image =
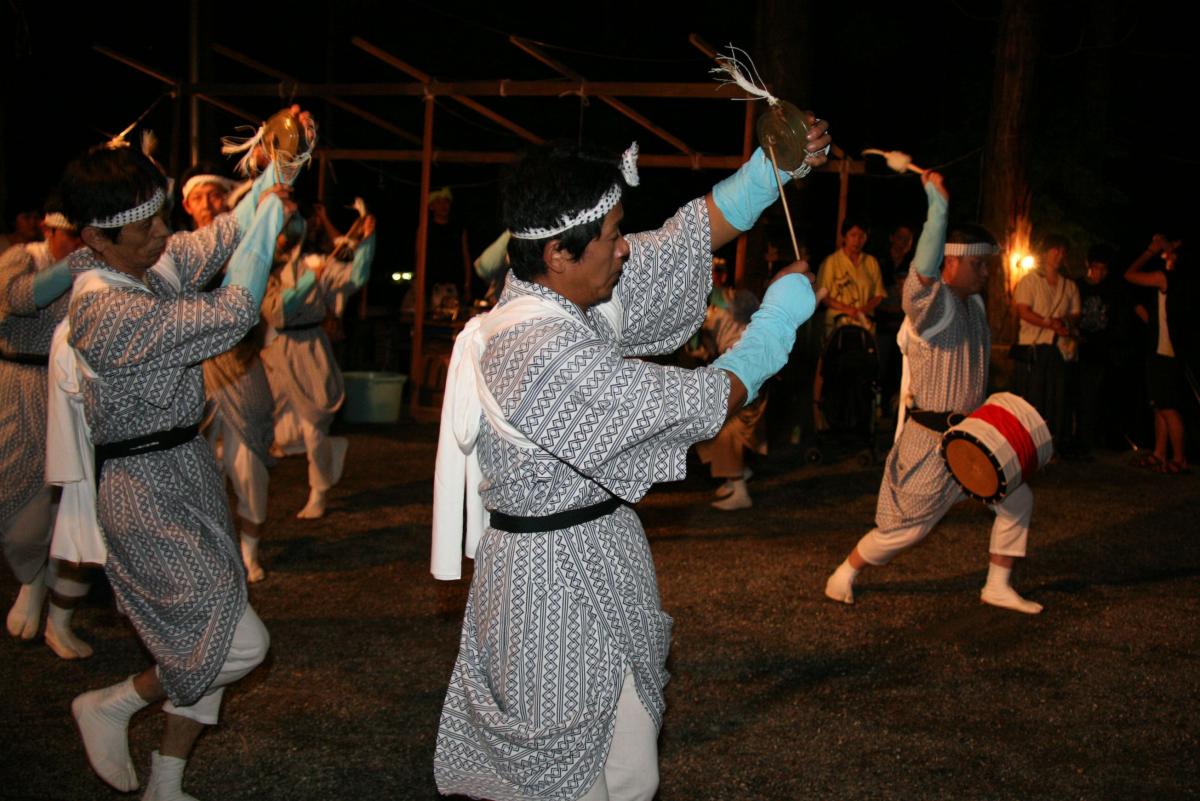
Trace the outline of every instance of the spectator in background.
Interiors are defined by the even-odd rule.
[[[1079,320],[1080,308],[1079,291],[1074,281],[1061,273],[1070,246],[1065,237],[1051,234],[1044,239],[1037,269],[1024,276],[1016,286],[1014,300],[1019,319],[1018,345],[1024,346],[1024,360],[1014,367],[1013,391],[1026,398],[1044,418],[1054,439],[1056,451],[1065,455],[1072,454],[1070,400],[1068,396],[1069,364],[1077,358],[1077,341],[1073,335]]]
[[[1147,363],[1147,384],[1149,399],[1154,412],[1155,443],[1153,452],[1144,460],[1143,465],[1164,473],[1180,473],[1188,471],[1185,449],[1184,423],[1181,410],[1187,395],[1185,370],[1187,349],[1194,345],[1195,333],[1189,325],[1188,297],[1186,276],[1180,268],[1180,251],[1183,241],[1156,233],[1147,248],[1125,272],[1125,279],[1134,284],[1155,289],[1157,302],[1149,314],[1151,354]]]
[[[864,250],[870,230],[865,222],[848,217],[841,226],[842,247],[823,261],[818,272],[817,287],[828,292],[823,302],[826,307],[826,332],[832,331],[837,325],[848,324],[860,325],[870,331],[874,330],[873,314],[886,295],[878,261]]]
[[[19,207],[14,215],[8,221],[9,225],[7,233],[0,233],[0,253],[15,245],[19,245],[38,241],[40,237],[39,224],[42,218],[41,209],[37,206],[30,206],[26,207]]]
[[[1116,360],[1119,343],[1116,336],[1120,326],[1122,313],[1121,287],[1108,270],[1115,254],[1106,246],[1094,246],[1089,250],[1085,275],[1079,286],[1081,314],[1079,324],[1079,366],[1076,399],[1075,439],[1081,458],[1090,459],[1092,449],[1106,440],[1105,434],[1112,429],[1113,413],[1117,409],[1115,381],[1117,377]]]

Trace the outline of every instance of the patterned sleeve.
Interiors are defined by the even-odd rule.
[[[199,291],[205,287],[232,255],[241,237],[241,230],[234,215],[228,212],[217,217],[212,224],[196,231],[175,233],[169,240],[167,250],[175,265],[184,287]]]
[[[188,367],[223,352],[238,342],[254,323],[258,313],[251,294],[244,287],[230,286],[207,293],[193,293],[167,298],[134,289],[119,288],[88,293],[73,300],[71,311],[71,345],[80,351],[88,365],[99,373],[117,375],[136,372],[144,368],[157,369]]]
[[[924,338],[926,331],[935,327],[939,330],[945,330],[945,318],[953,313],[954,307],[951,301],[951,291],[939,278],[927,286],[921,280],[916,270],[910,270],[903,287],[902,304],[905,314],[917,332]]]
[[[569,321],[542,321],[512,328],[491,341],[483,359],[484,377],[508,420],[534,442],[579,471],[609,486],[630,480],[637,474],[665,475],[680,470],[688,446],[716,435],[725,421],[730,381],[724,371],[707,368],[688,370],[622,357],[615,347]]]
[[[627,236],[631,253],[614,294],[614,300],[621,309],[622,330],[617,341],[621,354],[626,356],[668,353],[680,347],[703,321],[712,280],[711,228],[705,201],[701,197],[684,206],[658,230]]]
[[[10,316],[36,316],[38,312],[33,295],[33,281],[35,273],[33,256],[23,247],[15,246],[6,249],[0,257],[0,319]]]

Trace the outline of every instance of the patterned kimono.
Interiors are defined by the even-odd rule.
[[[46,562],[51,527],[50,495],[45,482],[45,462],[47,403],[47,366],[22,364],[0,358],[0,533],[5,533],[5,553],[18,580],[24,583],[31,581]],[[51,258],[44,242],[9,248],[0,258],[0,352],[11,354],[43,355],[48,353],[54,329],[67,312],[70,293],[65,292],[48,306],[38,309],[33,300],[33,281],[37,271],[50,266]],[[6,532],[11,525],[29,530]]]
[[[909,368],[911,404],[924,410],[969,413],[981,406],[985,399],[990,351],[990,331],[983,301],[977,294],[962,300],[939,280],[926,287],[913,269],[904,283],[902,302],[911,331],[905,350]],[[927,518],[961,492],[940,455],[941,435],[909,420],[889,454],[877,506],[876,525],[883,530],[902,528]]]
[[[597,520],[554,532],[515,534],[487,528],[479,542],[458,655],[446,697],[436,746],[435,771],[439,791],[494,799],[575,799],[586,793],[601,773],[612,737],[617,704],[626,671],[632,672],[641,702],[661,727],[671,619],[661,608],[652,558],[641,523],[631,508],[623,507]],[[529,452],[499,437],[484,418],[476,445],[484,481],[480,490],[486,508],[520,516],[540,516],[599,503],[613,494],[633,504],[656,482],[683,479],[688,446],[717,434],[726,414],[730,381],[724,371],[708,368],[690,371],[626,357],[669,352],[680,346],[703,321],[711,280],[711,234],[704,200],[686,205],[658,231],[628,236],[631,253],[613,297],[621,322],[619,336],[598,306],[584,312],[547,288],[509,276],[500,304],[534,293],[565,308],[571,318],[545,317],[510,326],[491,339],[481,361],[486,382],[508,421],[539,447]]]
[[[209,445],[199,437],[175,448],[108,460],[104,466],[97,497],[97,514],[109,555],[105,569],[119,604],[155,660],[164,689],[175,706],[187,706],[199,699],[219,672],[246,604],[245,574],[233,534],[227,498]],[[233,215],[222,215],[209,228],[172,235],[161,260],[172,263],[183,285],[177,288],[153,270],[144,279],[150,293],[131,287],[86,293],[73,299],[70,310],[70,343],[98,377],[82,386],[86,416],[95,444],[109,443],[198,423],[203,413],[204,392],[201,362],[234,346],[259,317],[251,292],[234,284],[205,294],[199,291],[230,257],[241,235]],[[70,257],[72,272],[110,268],[85,247]]]
[[[261,312],[271,328],[262,357],[275,400],[276,442],[285,448],[296,440],[299,428],[297,417],[321,432],[326,432],[344,399],[344,384],[328,336],[320,324],[330,315],[340,316],[349,297],[359,290],[368,278],[374,250],[372,237],[361,244],[352,263],[316,254],[294,257],[281,269],[271,274]],[[319,275],[298,298],[285,302],[285,294],[301,284],[306,273],[312,274],[314,268],[319,268]]]

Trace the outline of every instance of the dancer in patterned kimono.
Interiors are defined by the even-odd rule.
[[[329,427],[344,398],[344,383],[323,324],[328,316],[341,317],[348,299],[368,281],[375,251],[375,219],[368,214],[361,229],[362,239],[353,245],[354,256],[348,263],[330,256],[301,253],[305,230],[302,218],[293,218],[281,240],[263,306],[263,315],[269,326],[262,358],[275,400],[276,440],[282,445],[290,439],[288,432],[299,428],[308,458],[309,499],[296,517],[313,520],[325,515],[327,491],[340,481],[348,444],[346,438],[328,436]]]
[[[283,224],[285,188],[263,189],[274,171],[266,171],[235,210],[200,231],[170,235],[164,220],[165,179],[153,163],[133,148],[105,146],[91,150],[67,168],[62,185],[68,217],[79,223],[86,246],[68,259],[75,281],[63,346],[76,360],[86,426],[96,456],[96,515],[107,551],[105,569],[119,606],[132,623],[156,665],[118,684],[79,695],[71,705],[91,766],[107,783],[124,792],[139,786],[128,748],[127,727],[133,713],[163,698],[166,726],[143,800],[187,799],[180,786],[187,759],[204,725],[215,725],[224,687],[246,675],[265,658],[268,634],[247,600],[245,574],[234,538],[227,499],[210,447],[197,435],[204,402],[201,362],[234,346],[257,321],[276,236]],[[211,292],[199,291],[228,260],[225,285]]]
[[[751,225],[779,194],[773,170],[761,151],[708,195],[686,204],[658,230],[624,237],[620,231],[622,186],[636,184],[635,147],[626,153],[620,170],[610,158],[568,145],[537,148],[518,165],[503,194],[512,268],[496,309],[471,321],[455,342],[444,404],[435,480],[433,574],[446,579],[460,576],[464,489],[467,495],[467,551],[476,561],[460,644],[439,727],[434,765],[439,791],[494,799],[652,799],[658,785],[657,734],[662,721],[671,619],[661,608],[648,541],[631,505],[656,482],[682,479],[689,445],[710,438],[784,364],[797,327],[812,314],[816,301],[808,278],[791,271],[773,284],[740,343],[709,366],[689,371],[632,357],[671,352],[683,344],[702,322],[711,285],[711,253]],[[827,125],[820,122],[809,135],[810,162],[823,163]]]
[[[828,580],[824,593],[834,600],[852,605],[854,580],[867,565],[887,565],[896,555],[920,542],[951,508],[966,497],[946,467],[940,453],[941,438],[950,413],[969,414],[985,401],[990,350],[990,331],[980,291],[986,286],[988,272],[997,251],[995,239],[986,229],[972,225],[957,226],[946,235],[949,196],[940,173],[929,172],[922,176],[928,200],[928,214],[903,291],[902,303],[906,317],[900,340],[909,379],[903,389],[899,436],[887,459],[876,511],[876,527],[866,534]],[[1032,491],[1024,483],[993,507],[996,517],[991,534],[988,576],[980,598],[985,603],[1030,614],[1040,613],[1043,606],[1020,596],[1009,584],[1015,559],[1024,557],[1033,505]]]
[[[264,338],[264,326],[261,321],[230,350],[204,362],[203,369],[210,414],[204,428],[237,499],[236,520],[247,578],[250,583],[261,581],[266,574],[258,559],[258,547],[266,520],[269,479],[268,467],[274,462],[269,452],[273,438],[273,398],[259,354]],[[197,230],[207,227],[225,210],[225,200],[233,183],[208,165],[199,165],[184,176],[181,203]]]
[[[74,659],[90,657],[93,649],[73,633],[70,623],[77,603],[88,591],[80,568],[49,558],[54,506],[52,492],[45,479],[48,355],[53,331],[67,311],[71,278],[66,262],[60,261],[81,245],[77,232],[56,208],[41,221],[46,240],[9,248],[0,258],[0,510],[0,534],[6,559],[22,587],[6,619],[9,635],[30,641],[40,631],[42,604],[49,591],[49,611],[44,635],[47,645],[61,658]]]

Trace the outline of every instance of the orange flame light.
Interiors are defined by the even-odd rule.
[[[1028,218],[1022,216],[1017,219],[1013,231],[1006,245],[1006,266],[1007,286],[1010,293],[1014,290],[1016,285],[1025,275],[1036,267],[1036,257],[1030,252],[1031,242],[1032,224]]]

